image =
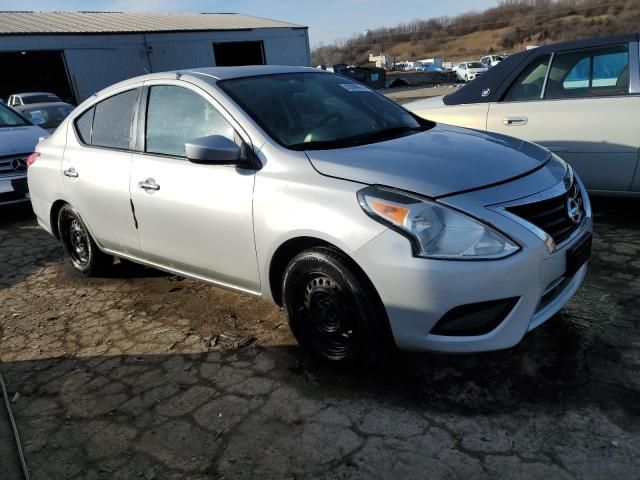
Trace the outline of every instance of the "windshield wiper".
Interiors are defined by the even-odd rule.
[[[374,143],[379,141],[388,140],[400,137],[402,134],[410,132],[420,132],[425,130],[427,128],[419,126],[417,127],[402,126],[397,127],[391,127],[361,136],[356,140],[355,145],[362,145],[370,143]]]
[[[287,147],[288,149],[301,151],[306,150],[314,150],[331,149],[344,148],[353,145],[353,139],[338,139],[340,140],[326,141],[317,141],[305,142],[289,145]]]
[[[290,145],[286,148],[293,150],[310,150],[333,149],[351,147],[373,143],[398,137],[403,133],[424,131],[428,128],[421,126],[415,127],[401,126],[399,127],[392,127],[365,134],[329,141],[316,141],[306,142]]]

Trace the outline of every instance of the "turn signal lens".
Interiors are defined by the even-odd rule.
[[[409,209],[381,201],[382,200],[371,200],[369,204],[372,210],[382,217],[400,226],[403,226],[409,213]]]
[[[26,162],[27,169],[39,158],[41,154],[37,152],[35,152],[33,153],[27,157]]]

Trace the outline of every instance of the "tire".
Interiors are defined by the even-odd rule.
[[[313,356],[323,361],[340,366],[355,363],[371,364],[384,357],[393,344],[387,317],[381,301],[370,282],[349,259],[332,249],[320,247],[304,251],[293,258],[286,268],[283,279],[283,296],[284,306],[288,314],[290,328],[300,345]]]
[[[72,206],[68,204],[62,207],[58,215],[58,230],[63,248],[66,254],[70,259],[72,265],[77,271],[86,276],[94,276],[104,272],[107,268],[113,264],[113,257],[104,253],[99,249],[77,211]]]

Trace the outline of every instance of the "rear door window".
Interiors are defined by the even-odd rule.
[[[629,90],[629,62],[628,45],[624,44],[573,51],[561,52],[555,55],[551,69],[545,95],[546,99],[581,98],[627,94]]]
[[[91,137],[91,145],[95,146],[118,149],[129,149],[131,142],[132,123],[139,90],[137,89],[124,92],[113,96],[95,105],[95,109]]]
[[[78,136],[83,143],[90,145],[91,143],[91,133],[93,121],[94,113],[95,109],[92,107],[81,115],[75,120],[76,130]]]

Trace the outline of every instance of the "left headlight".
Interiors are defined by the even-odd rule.
[[[462,213],[434,202],[417,197],[405,192],[401,192],[383,187],[371,186],[358,191],[358,198],[361,206],[369,216],[404,235],[411,241],[415,255],[430,258],[453,259],[499,259],[510,255],[521,249],[517,244],[490,227]]]

